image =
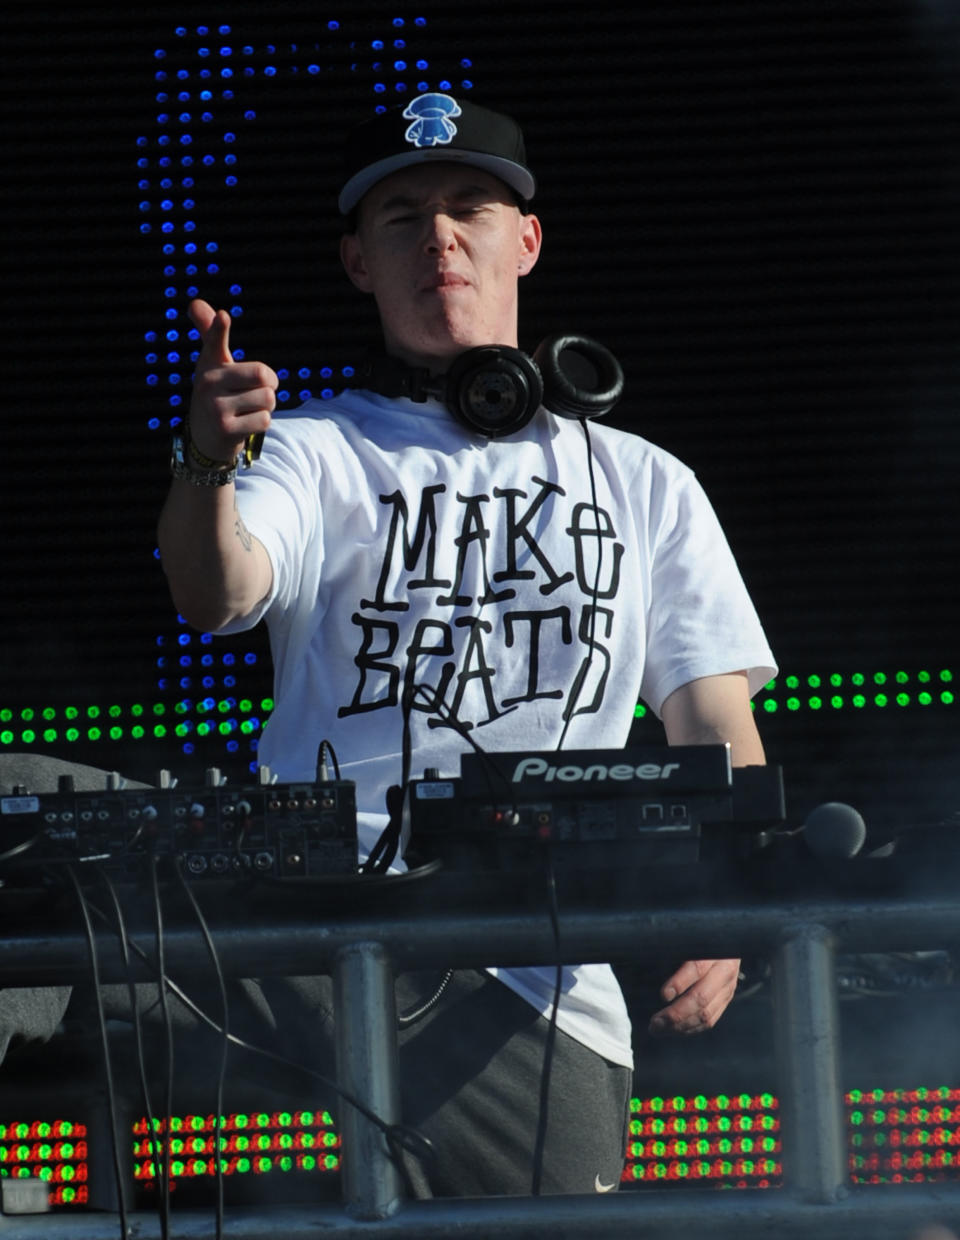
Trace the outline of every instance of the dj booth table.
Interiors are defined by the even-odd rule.
[[[286,1237],[503,1237],[659,1237],[700,1234],[706,1226],[717,1237],[906,1237],[925,1220],[960,1226],[960,1184],[851,1187],[842,1105],[835,972],[836,953],[940,949],[960,939],[960,895],[950,889],[957,867],[929,859],[918,866],[894,859],[788,863],[741,880],[734,865],[666,867],[632,879],[628,891],[603,874],[560,877],[560,957],[578,961],[744,955],[766,957],[772,965],[777,1091],[781,1102],[784,1188],[759,1191],[648,1190],[599,1196],[408,1201],[379,1129],[347,1106],[340,1123],[344,1146],[342,1205],[229,1207],[223,1234],[233,1240],[274,1240],[281,1229]],[[558,953],[541,883],[517,876],[439,873],[417,881],[380,880],[339,893],[332,887],[291,884],[252,917],[203,901],[223,970],[229,975],[332,973],[338,1007],[338,1079],[387,1123],[399,1122],[393,975],[411,968],[553,963]],[[10,907],[0,947],[0,985],[67,983],[87,970],[89,945],[75,925],[19,925]],[[120,1235],[118,1217],[106,1214],[0,1215],[0,1240],[99,1240]],[[171,925],[165,933],[167,973],[181,979],[206,966],[194,927]],[[182,1239],[214,1236],[213,1211],[174,1212],[170,1235]],[[127,978],[115,938],[97,932],[102,981]],[[130,1233],[143,1240],[161,1235],[156,1216],[136,1213]]]

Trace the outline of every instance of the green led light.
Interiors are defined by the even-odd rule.
[[[31,730],[27,730],[22,733],[21,738],[22,743],[31,744],[36,740],[36,734]]]
[[[861,673],[854,673],[851,677],[851,682],[856,686],[862,686],[865,682],[865,676]]]
[[[800,706],[800,700],[794,697],[790,697],[786,703],[788,710],[793,711],[799,710]]]
[[[896,684],[905,684],[909,683],[909,674],[903,671],[898,671],[895,675]]]
[[[823,703],[821,698],[816,696],[810,698],[808,702],[809,707],[814,710],[818,710],[821,709]]]
[[[121,717],[122,713],[122,707],[115,705],[109,708],[108,713],[111,718],[117,718]]]
[[[763,709],[768,713],[775,713],[778,709],[778,703],[772,699],[767,699],[763,704]]]
[[[135,717],[140,718],[144,713],[144,707],[140,704],[136,704],[131,707],[131,714]]]
[[[70,706],[65,709],[65,717],[69,720],[76,720],[79,716],[80,712],[76,707]]]
[[[216,708],[220,713],[224,713],[228,712],[231,708],[229,700],[223,700],[219,702]]]
[[[838,695],[831,696],[830,703],[831,707],[838,710],[843,708],[844,704],[844,699]]]
[[[881,672],[874,673],[873,680],[876,685],[882,685],[886,683],[887,677],[885,673]]]
[[[131,729],[131,735],[133,739],[143,739],[145,735],[145,730],[141,727],[138,726]]]
[[[794,689],[798,687],[800,682],[798,676],[792,675],[785,678],[785,684],[787,688]]]
[[[47,721],[53,721],[56,717],[56,710],[50,707],[43,709],[42,714],[43,719]]]
[[[852,699],[852,703],[855,708],[863,708],[866,703],[866,698],[861,694],[856,694]]]
[[[66,736],[67,741],[72,743],[77,741],[80,736],[79,730],[75,728],[67,729]]]
[[[10,722],[13,718],[13,712],[9,709],[6,708],[0,711],[0,722]]]
[[[896,697],[897,706],[904,707],[910,705],[911,698],[909,694],[903,693],[899,693]]]
[[[158,725],[153,728],[153,736],[158,739],[166,738],[167,732],[166,726]]]
[[[888,703],[888,699],[886,695],[881,693],[882,694],[877,694],[874,700],[875,705],[881,708],[885,707]]]
[[[164,704],[160,703],[155,703],[152,708],[154,715],[159,716],[163,716],[166,712],[166,708]]]
[[[940,694],[940,699],[943,704],[950,705],[954,703],[954,696],[952,692],[948,691],[945,691]]]
[[[30,708],[26,708],[21,711],[21,721],[28,722],[32,721],[34,718],[34,711]]]
[[[264,698],[261,703],[261,710],[265,712],[272,711],[274,707],[274,702],[272,698]]]
[[[947,670],[942,670],[939,675],[941,681],[945,683],[950,683],[953,679],[953,675],[951,671]]]
[[[206,722],[198,724],[197,731],[198,735],[202,737],[208,736],[213,730],[213,725]]]
[[[820,687],[821,683],[821,679],[819,675],[813,674],[808,677],[807,682],[809,687],[814,688]]]
[[[110,739],[115,740],[123,739],[124,731],[121,727],[114,727],[109,730],[109,735]]]
[[[86,712],[89,719],[94,719],[99,718],[100,712],[100,708],[94,705],[88,707]]]
[[[14,733],[9,731],[0,732],[0,743],[7,745],[12,744],[14,740]]]
[[[841,686],[843,683],[843,676],[839,674],[835,673],[830,675],[830,682],[831,686],[836,688]]]
[[[252,711],[253,707],[252,701],[248,699],[242,699],[238,705],[238,709],[243,713],[249,713]]]
[[[58,734],[56,729],[46,729],[43,734],[43,739],[45,743],[50,744],[57,742]]]

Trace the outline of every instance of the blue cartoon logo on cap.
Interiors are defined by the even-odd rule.
[[[413,99],[401,115],[414,122],[406,129],[405,137],[407,141],[418,148],[425,148],[449,144],[458,131],[451,118],[461,115],[461,109],[456,100],[446,94],[428,93]]]

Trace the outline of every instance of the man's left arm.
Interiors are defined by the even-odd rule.
[[[662,703],[661,716],[668,743],[672,745],[691,745],[730,742],[733,766],[760,765],[765,763],[764,752],[751,709],[747,673],[743,671],[697,679],[677,689]],[[732,999],[737,986],[740,959],[686,961],[663,985],[660,993],[668,1004],[650,1020],[650,1032],[656,1034],[688,1034],[702,1032],[714,1026]]]

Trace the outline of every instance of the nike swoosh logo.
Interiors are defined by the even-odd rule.
[[[602,1184],[598,1173],[595,1177],[594,1187],[596,1192],[601,1193],[606,1193],[611,1191],[616,1188],[616,1183],[606,1184]]]

